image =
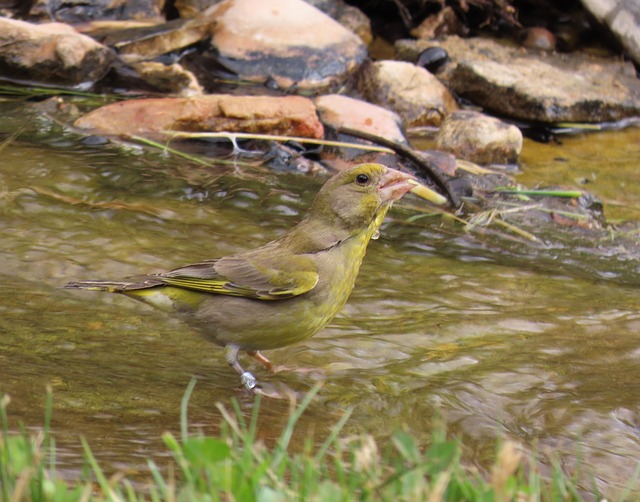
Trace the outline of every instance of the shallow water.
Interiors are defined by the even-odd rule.
[[[42,425],[46,385],[54,389],[53,428],[60,448],[59,467],[70,476],[83,464],[78,436],[84,434],[103,468],[144,478],[149,455],[161,464],[167,455],[159,437],[165,430],[179,431],[179,402],[193,375],[199,379],[188,411],[193,426],[214,434],[221,419],[215,404],[237,398],[248,414],[253,400],[238,389],[238,377],[225,365],[222,351],[194,334],[188,327],[142,304],[118,296],[58,289],[69,280],[118,277],[165,269],[253,247],[285,232],[298,220],[323,180],[304,175],[225,165],[209,169],[161,154],[111,145],[91,146],[47,120],[35,121],[21,106],[6,103],[1,133],[23,129],[18,138],[3,147],[0,171],[0,389],[11,396],[10,417],[14,426],[20,421],[35,430]],[[331,326],[307,342],[268,353],[275,363],[318,370],[311,373],[285,372],[272,376],[245,360],[260,379],[304,392],[321,380],[323,387],[299,425],[299,438],[310,432],[320,440],[349,406],[355,408],[346,430],[368,432],[382,438],[402,426],[427,442],[436,416],[444,417],[452,434],[462,435],[467,461],[484,467],[493,460],[496,438],[510,438],[530,450],[558,458],[569,472],[580,459],[585,488],[594,480],[605,493],[615,494],[629,483],[640,458],[640,290],[637,283],[638,263],[630,262],[626,281],[623,267],[611,281],[582,272],[546,256],[493,251],[481,240],[433,217],[407,223],[421,202],[410,198],[392,210],[379,240],[372,242],[350,302]],[[640,128],[563,139],[563,144],[525,144],[523,184],[587,184],[587,188],[604,200],[606,213],[616,219],[640,217],[640,196],[637,172],[640,155]],[[278,435],[290,407],[285,400],[262,400],[261,436],[268,440]]]

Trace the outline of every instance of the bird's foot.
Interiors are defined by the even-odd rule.
[[[259,394],[269,398],[282,399],[289,396],[293,392],[291,389],[287,389],[283,392],[276,389],[272,384],[258,384],[256,377],[251,373],[247,371],[241,374],[240,379],[243,386],[246,390],[252,394]]]

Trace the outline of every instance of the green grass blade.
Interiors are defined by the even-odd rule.
[[[570,190],[548,189],[521,189],[497,187],[493,192],[509,195],[539,196],[559,197],[566,198],[578,198],[582,196],[583,192],[579,190]]]
[[[188,418],[187,414],[188,410],[188,404],[194,389],[197,381],[195,377],[191,379],[181,401],[180,416],[181,438],[184,443],[188,438]]]
[[[107,500],[114,502],[120,502],[123,500],[114,491],[102,470],[99,466],[85,438],[81,436],[80,440],[86,457],[90,465],[98,483]]]

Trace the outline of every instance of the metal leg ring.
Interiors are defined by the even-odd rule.
[[[241,374],[240,379],[242,384],[245,388],[249,390],[253,390],[256,386],[257,385],[257,381],[255,377],[251,372],[245,371],[245,372]]]

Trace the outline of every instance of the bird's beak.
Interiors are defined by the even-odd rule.
[[[380,194],[380,196],[384,202],[392,202],[399,199],[401,197],[406,193],[411,191],[416,185],[416,179],[411,175],[388,167],[380,180],[378,187]]]
[[[437,205],[443,205],[447,203],[447,199],[444,196],[421,184],[411,175],[388,167],[381,179],[379,186],[380,194],[383,202],[392,202],[398,200],[406,193],[410,191],[419,197],[424,199]]]
[[[380,181],[378,187],[381,198],[383,202],[392,202],[398,200],[406,193],[414,189],[417,183],[414,176],[391,168],[387,168]]]

